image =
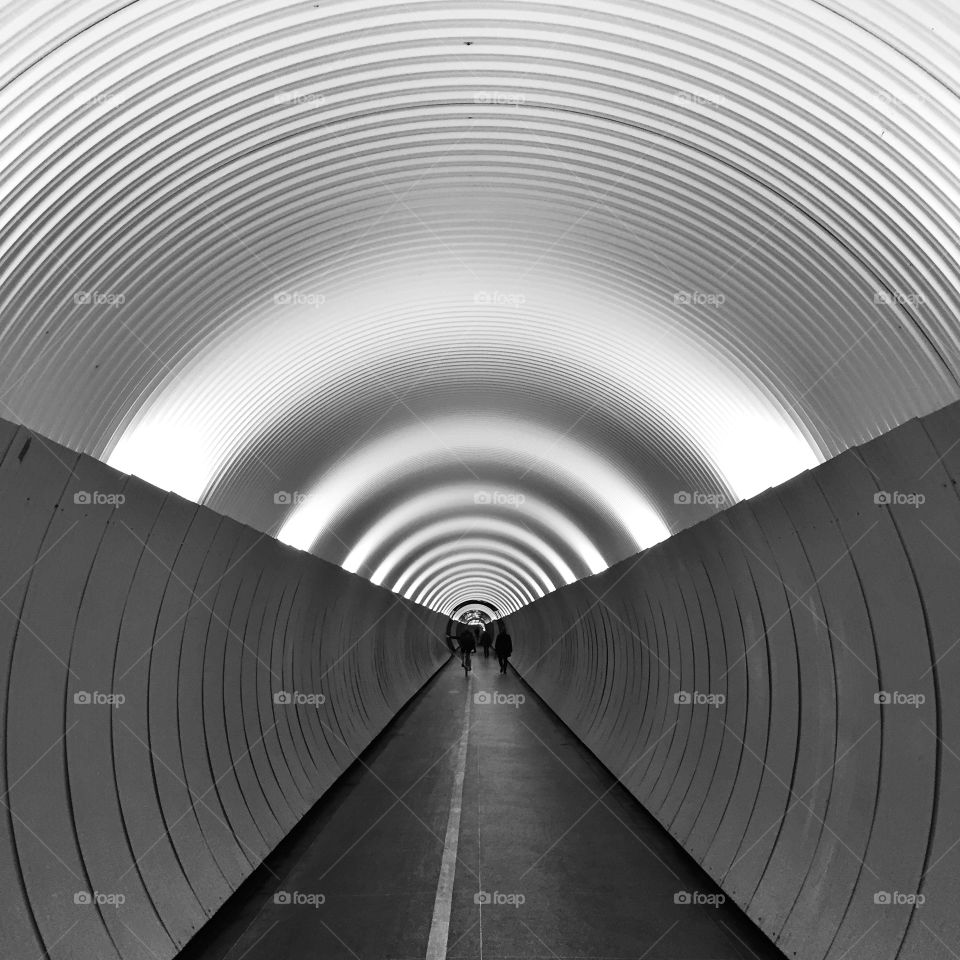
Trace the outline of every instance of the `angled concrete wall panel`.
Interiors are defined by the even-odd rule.
[[[960,934],[955,906],[959,894],[960,770],[960,649],[955,645],[960,613],[960,404],[912,422],[701,523],[595,577],[572,584],[530,605],[511,618],[516,667],[568,724],[788,956],[816,960],[868,955],[879,960],[946,958]]]
[[[6,545],[0,555],[0,694],[5,722],[0,744],[0,882],[4,890],[0,919],[5,956],[161,960],[177,952],[449,655],[441,639],[447,619],[318,559],[11,424],[0,422],[0,517]]]

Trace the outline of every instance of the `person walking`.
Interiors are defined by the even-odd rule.
[[[500,674],[506,673],[508,660],[512,654],[512,641],[510,636],[502,626],[495,640],[494,648],[497,659],[500,666]]]
[[[489,658],[490,649],[494,639],[491,630],[489,629],[489,625],[485,625],[482,631],[480,640],[484,657]]]
[[[470,657],[476,648],[474,632],[465,624],[460,630],[458,636],[458,640],[461,664],[468,673],[471,669]]]

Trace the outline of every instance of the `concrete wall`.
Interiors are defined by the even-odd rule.
[[[4,719],[0,748],[0,954],[17,960],[39,957],[162,960],[175,954],[449,655],[442,638],[446,619],[336,567],[0,420],[0,694]],[[324,696],[321,705],[276,702],[282,693]]]
[[[835,458],[815,470],[717,515],[635,558],[548,596],[511,618],[515,666],[576,733],[788,956],[811,960],[845,957],[947,959],[960,941],[960,544],[960,406],[954,405]],[[924,905],[876,902],[880,893],[895,901],[922,894]]]

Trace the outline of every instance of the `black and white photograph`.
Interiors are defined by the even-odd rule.
[[[960,0],[0,0],[0,960],[960,960]]]

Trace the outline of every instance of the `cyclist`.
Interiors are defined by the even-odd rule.
[[[463,625],[458,634],[458,640],[461,662],[465,672],[471,671],[471,662],[470,657],[476,648],[476,643],[474,633],[469,626]]]

